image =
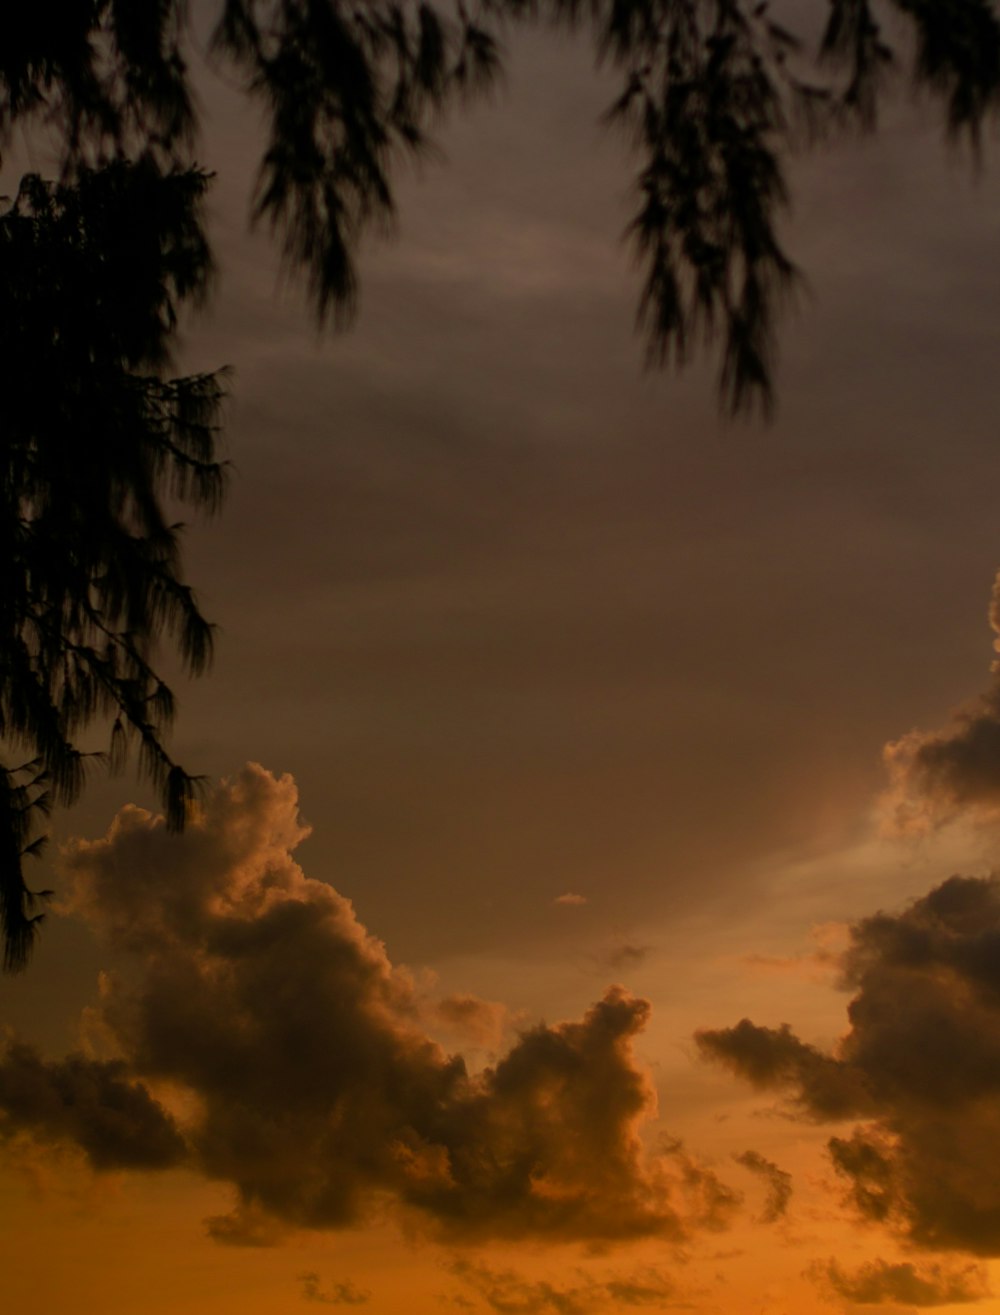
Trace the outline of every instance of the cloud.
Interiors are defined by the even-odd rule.
[[[475,1045],[494,1048],[499,1044],[508,1018],[508,1010],[501,1004],[466,994],[453,994],[434,1003],[431,1008],[432,1016],[451,1032]]]
[[[874,1110],[867,1091],[864,1074],[844,1062],[800,1041],[786,1023],[775,1029],[756,1025],[745,1018],[731,1028],[697,1033],[696,1040],[704,1055],[720,1062],[759,1089],[790,1089],[802,1113],[821,1120],[846,1118]]]
[[[548,1311],[558,1315],[586,1315],[628,1307],[637,1308],[661,1308],[674,1297],[675,1287],[659,1270],[645,1268],[624,1276],[615,1275],[600,1279],[580,1274],[576,1283],[554,1283],[547,1280],[531,1280],[509,1269],[495,1269],[482,1263],[459,1258],[450,1267],[452,1274],[465,1283],[498,1315],[545,1315]]]
[[[288,1228],[274,1216],[268,1213],[252,1200],[241,1199],[233,1210],[226,1214],[207,1217],[204,1221],[207,1234],[214,1241],[225,1246],[252,1248],[270,1248],[280,1243],[288,1232]]]
[[[992,662],[990,687],[976,701],[954,712],[950,726],[935,732],[912,731],[885,746],[884,758],[890,777],[890,787],[882,801],[891,831],[922,833],[940,826],[961,814],[971,813],[991,819],[1000,812],[1000,658]],[[993,650],[1000,652],[1000,570],[994,581],[988,617],[994,636]]]
[[[333,1283],[324,1292],[318,1273],[308,1272],[298,1276],[303,1296],[306,1300],[323,1304],[355,1306],[365,1304],[370,1300],[371,1293],[359,1288],[350,1280]]]
[[[110,1038],[120,1058],[102,1071],[121,1099],[102,1102],[105,1119],[121,1133],[102,1132],[100,1166],[174,1164],[183,1152],[189,1166],[236,1189],[234,1212],[208,1221],[211,1236],[230,1244],[262,1246],[290,1227],[346,1227],[387,1201],[451,1239],[522,1238],[611,1242],[646,1236],[682,1238],[694,1227],[721,1227],[738,1198],[674,1142],[653,1155],[644,1150],[639,1131],[657,1112],[652,1084],[633,1058],[632,1041],[648,1020],[649,1004],[615,985],[578,1020],[526,1029],[498,1062],[476,1074],[430,1039],[424,1025],[431,1015],[408,974],[393,967],[382,944],[360,924],[350,903],[326,883],[306,877],[289,852],[308,832],[298,819],[295,783],[253,765],[212,793],[181,835],[168,834],[162,820],[132,806],[121,811],[104,839],[72,844],[64,859],[75,889],[72,904],[116,950],[132,956],[129,970],[105,978],[99,1003],[89,1014],[93,1032]],[[7,1099],[7,1124],[44,1140],[69,1139],[91,1148],[96,1138],[78,1116],[37,1117],[25,1101]],[[143,1083],[181,1093],[177,1128],[147,1094]],[[453,998],[446,1011],[475,1016],[475,1005]],[[48,1084],[59,1084],[62,1068],[38,1062]],[[150,1126],[148,1150],[143,1141],[138,1110]]]
[[[577,893],[567,892],[555,897],[552,901],[553,905],[558,906],[582,906],[588,903],[587,897]]]
[[[783,1170],[779,1166],[756,1151],[749,1150],[735,1156],[736,1162],[762,1178],[767,1185],[767,1195],[761,1217],[761,1222],[768,1223],[776,1222],[786,1214],[793,1190],[791,1174]]]
[[[45,1062],[31,1046],[11,1041],[0,1061],[0,1141],[24,1132],[41,1141],[73,1145],[80,1149],[94,1168],[162,1169],[179,1165],[187,1156],[185,1143],[171,1116],[152,1098],[145,1086],[131,1078],[125,1064],[113,1061],[95,1061],[77,1053],[59,1062]]]
[[[815,1262],[806,1272],[820,1288],[849,1305],[869,1305],[888,1304],[924,1308],[977,1301],[990,1295],[986,1272],[982,1265],[968,1265],[961,1268],[936,1264],[919,1267],[910,1262],[892,1263],[879,1259],[864,1264],[852,1272],[845,1271],[834,1259],[823,1262]]]
[[[743,1020],[732,1028],[700,1032],[696,1038],[704,1056],[719,1061],[759,1089],[785,1092],[799,1116],[822,1122],[863,1120],[829,1139],[828,1147],[834,1166],[846,1180],[854,1206],[868,1220],[886,1224],[919,1248],[961,1250],[981,1256],[1000,1255],[1000,942],[1000,879],[952,877],[899,914],[879,913],[854,925],[841,964],[843,986],[854,993],[848,1008],[850,1028],[830,1055],[800,1040],[787,1024],[775,1029]]]
[[[653,946],[629,943],[625,943],[610,950],[600,958],[599,962],[602,967],[608,967],[615,971],[637,968],[646,961],[652,951]]]

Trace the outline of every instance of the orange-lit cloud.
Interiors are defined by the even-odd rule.
[[[1000,659],[993,660],[990,687],[975,702],[954,712],[951,726],[936,732],[912,731],[887,745],[883,753],[892,784],[883,801],[890,828],[900,832],[925,832],[953,819],[960,813],[972,812],[991,816],[1000,813]],[[996,574],[987,618],[995,636],[993,649],[1000,653],[1000,572]]]
[[[662,1307],[675,1296],[674,1284],[659,1269],[645,1268],[626,1275],[616,1275],[601,1279],[579,1274],[568,1282],[526,1278],[513,1270],[494,1268],[484,1263],[459,1258],[450,1267],[453,1275],[467,1285],[496,1315],[586,1315],[629,1307],[636,1308]]]
[[[509,1013],[501,1003],[483,1000],[470,994],[452,994],[433,1003],[430,1010],[432,1017],[451,1032],[473,1044],[486,1047],[495,1047],[499,1044]]]
[[[360,1288],[349,1280],[335,1282],[324,1287],[317,1272],[310,1271],[299,1276],[302,1295],[307,1301],[331,1305],[359,1306],[368,1303],[371,1294],[366,1290]]]
[[[761,1222],[772,1223],[783,1217],[787,1212],[793,1189],[792,1175],[756,1151],[749,1150],[734,1156],[737,1162],[763,1179],[767,1187],[767,1194],[761,1216]]]
[[[888,1304],[924,1308],[976,1301],[990,1295],[985,1269],[980,1265],[957,1266],[936,1264],[916,1266],[910,1261],[892,1263],[879,1259],[864,1264],[852,1271],[847,1271],[833,1259],[809,1266],[808,1274],[826,1294],[846,1305],[873,1305]]]
[[[251,766],[213,793],[180,837],[166,833],[162,820],[132,806],[122,811],[103,840],[74,844],[65,860],[75,882],[74,907],[104,935],[112,948],[135,956],[136,969],[108,979],[91,1024],[118,1048],[115,1061],[70,1060],[91,1082],[104,1081],[113,1098],[104,1099],[99,1157],[90,1128],[70,1112],[63,1066],[33,1060],[36,1088],[53,1089],[52,1113],[42,1121],[9,1096],[6,1122],[40,1139],[79,1143],[100,1166],[186,1162],[208,1177],[233,1184],[238,1202],[232,1214],[209,1221],[212,1236],[227,1243],[266,1244],[287,1227],[333,1228],[357,1222],[387,1200],[452,1239],[521,1238],[612,1242],[647,1236],[682,1238],[694,1227],[721,1227],[732,1213],[738,1198],[675,1142],[647,1155],[639,1138],[640,1125],[656,1112],[653,1090],[630,1048],[650,1013],[648,1003],[614,986],[579,1020],[527,1029],[496,1065],[472,1076],[459,1056],[448,1056],[425,1032],[426,1010],[409,975],[393,967],[382,945],[359,923],[349,902],[325,883],[305,877],[289,852],[307,832],[298,819],[295,783]],[[188,1095],[181,1132],[142,1085],[166,1084]],[[134,1148],[148,1123],[151,1148],[143,1161]],[[448,1004],[468,1020],[470,1002]]]
[[[830,1155],[862,1217],[889,1226],[917,1246],[1000,1256],[1000,1187],[995,1170],[1000,1157],[1000,880],[952,877],[898,915],[879,913],[852,926],[850,944],[842,959],[843,985],[855,992],[848,1009],[850,1028],[832,1054],[800,1041],[788,1025],[770,1029],[745,1020],[730,1028],[697,1034],[703,1054],[721,1062],[759,1088],[787,1092],[800,1116],[823,1122],[865,1120],[828,1141]]]

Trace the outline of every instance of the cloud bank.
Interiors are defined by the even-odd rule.
[[[615,985],[578,1021],[531,1027],[494,1066],[474,1075],[428,1037],[419,994],[332,886],[306,877],[290,853],[303,837],[294,782],[252,765],[213,793],[180,836],[168,834],[161,819],[133,806],[123,810],[102,840],[74,843],[65,860],[76,890],[72,905],[116,950],[132,956],[132,969],[107,978],[90,1022],[117,1052],[109,1061],[76,1056],[53,1064],[14,1044],[0,1063],[0,1134],[79,1146],[95,1168],[163,1168],[182,1163],[235,1188],[236,1208],[209,1226],[220,1242],[262,1244],[286,1227],[337,1228],[390,1204],[453,1239],[520,1238],[611,1242],[651,1235],[681,1238],[694,1226],[720,1226],[735,1207],[736,1197],[674,1144],[655,1156],[644,1153],[639,1129],[655,1112],[654,1092],[631,1049],[649,1014],[649,1004]],[[176,1118],[155,1093],[181,1093]],[[449,1007],[466,1016],[477,1012],[467,998]]]
[[[865,1219],[889,1225],[917,1247],[955,1249],[982,1256],[1000,1256],[1000,1049],[1000,879],[952,877],[898,915],[879,913],[854,925],[842,962],[843,986],[855,992],[848,1008],[850,1029],[830,1055],[800,1040],[789,1027],[767,1028],[744,1019],[733,1027],[696,1034],[700,1050],[760,1089],[786,1093],[799,1116],[820,1122],[863,1121],[828,1140],[832,1163],[847,1182],[852,1202]]]

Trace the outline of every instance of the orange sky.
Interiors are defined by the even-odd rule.
[[[398,238],[365,253],[360,320],[347,337],[317,340],[297,290],[282,287],[272,246],[243,230],[254,142],[235,98],[205,90],[221,278],[214,310],[188,331],[183,365],[235,367],[227,440],[236,478],[222,518],[188,532],[189,575],[222,633],[214,674],[182,690],[176,756],[218,783],[185,836],[167,837],[130,780],[95,781],[81,807],[55,818],[57,907],[28,974],[0,982],[10,1045],[0,1065],[0,1293],[18,1313],[274,1315],[328,1305],[388,1315],[450,1311],[526,1315],[681,1309],[740,1315],[1000,1308],[1000,1035],[1000,887],[990,881],[1000,801],[1000,696],[987,613],[1000,552],[996,436],[997,178],[941,151],[936,126],[911,105],[890,110],[881,137],[798,160],[789,243],[812,289],[783,327],[779,416],[770,428],[720,426],[708,368],[673,377],[644,376],[631,326],[636,285],[621,245],[629,176],[620,145],[595,126],[610,93],[582,51],[536,34],[513,47],[508,88],[443,134],[445,160],[402,182]]]

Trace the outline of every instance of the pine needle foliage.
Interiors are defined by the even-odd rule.
[[[179,828],[196,783],[168,754],[162,737],[175,711],[173,695],[150,662],[158,639],[169,638],[192,674],[204,670],[211,658],[212,634],[180,572],[179,526],[166,519],[166,500],[215,510],[223,492],[223,468],[215,457],[216,425],[223,387],[219,375],[162,378],[179,302],[204,295],[211,264],[198,213],[208,178],[197,171],[166,172],[148,157],[77,170],[73,183],[49,184],[30,174],[0,218],[0,277],[6,313],[0,319],[0,354],[5,370],[0,461],[0,741],[26,756],[0,769],[0,915],[7,970],[23,968],[39,921],[20,863],[31,852],[32,821],[53,802],[70,804],[80,795],[87,757],[103,756],[117,769],[135,746],[141,770],[161,789],[169,826]],[[85,754],[77,745],[88,725],[103,717],[112,727],[106,755]]]
[[[290,268],[303,272],[318,321],[348,324],[357,301],[357,250],[368,230],[390,228],[395,214],[393,175],[401,160],[427,150],[444,112],[493,87],[503,72],[504,40],[519,24],[545,24],[585,41],[621,81],[606,121],[622,129],[636,164],[634,212],[626,233],[641,275],[637,322],[652,366],[684,365],[699,351],[717,353],[719,402],[727,413],[769,412],[773,403],[776,323],[800,276],[779,232],[788,201],[787,153],[838,131],[871,131],[887,87],[904,81],[939,105],[948,135],[977,147],[1000,104],[1000,20],[994,0],[827,0],[816,12],[767,0],[203,0],[195,18],[186,0],[33,0],[0,6],[0,159],[16,128],[40,132],[61,159],[56,183],[28,176],[0,215],[4,413],[0,438],[0,742],[14,755],[0,772],[0,921],[9,969],[23,967],[39,917],[21,873],[35,818],[54,799],[71,802],[84,780],[80,735],[96,719],[111,718],[110,762],[136,746],[141,768],[163,789],[168,821],[178,827],[195,783],[163,747],[174,699],[152,666],[158,638],[173,641],[191,672],[208,664],[212,634],[181,574],[178,533],[163,509],[171,499],[212,510],[221,498],[223,472],[215,453],[222,376],[166,377],[178,309],[205,296],[211,263],[200,206],[209,179],[191,164],[200,129],[189,64],[209,21],[208,63],[238,80],[265,121],[266,139],[251,216],[274,230]],[[821,34],[804,38],[800,21]]]
[[[789,150],[839,130],[871,130],[885,89],[904,80],[941,106],[947,132],[977,147],[984,127],[1000,106],[1000,20],[994,0],[819,0],[814,11],[757,0],[209,0],[199,10],[210,26],[209,59],[238,81],[263,115],[267,134],[252,214],[274,229],[290,266],[303,272],[318,319],[348,324],[358,296],[357,250],[366,231],[390,226],[395,212],[393,172],[400,159],[427,150],[443,112],[494,86],[503,71],[505,38],[521,24],[545,24],[590,42],[596,59],[616,69],[622,86],[606,118],[624,128],[637,164],[634,214],[627,233],[642,277],[637,319],[651,365],[683,365],[700,351],[718,351],[720,403],[728,413],[768,412],[773,404],[775,325],[798,274],[778,231],[789,200],[784,164]],[[0,20],[0,139],[17,120],[39,119],[64,142],[66,166],[149,150],[175,164],[184,162],[199,128],[189,74],[192,16],[186,0],[34,0],[30,6],[7,6]]]

